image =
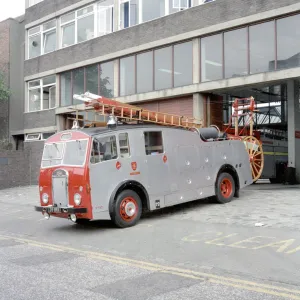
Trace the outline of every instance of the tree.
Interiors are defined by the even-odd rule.
[[[3,100],[7,100],[10,95],[10,92],[8,88],[4,82],[3,76],[4,75],[0,74],[0,101]]]

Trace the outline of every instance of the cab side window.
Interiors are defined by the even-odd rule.
[[[94,137],[93,142],[93,144],[91,156],[91,163],[97,163],[114,159],[118,158],[117,146],[116,137],[114,136],[109,136],[105,137]]]
[[[129,142],[128,133],[120,133],[119,135],[119,139],[120,155],[122,158],[126,158],[130,157],[130,147]]]
[[[147,132],[144,132],[145,147],[146,155],[154,155],[159,154],[164,152],[163,141],[162,136],[162,132],[158,131],[154,131],[150,132],[151,131]]]

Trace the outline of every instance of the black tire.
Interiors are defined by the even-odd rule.
[[[113,206],[113,210],[111,216],[112,220],[115,224],[117,227],[122,228],[130,227],[136,225],[139,220],[141,216],[142,210],[142,202],[138,194],[135,192],[131,190],[125,190],[120,193],[117,196],[114,202]],[[133,216],[129,216],[126,212],[126,206],[129,205],[129,209],[136,209],[134,210],[134,214]],[[130,211],[127,212],[130,213]],[[122,211],[123,213],[120,212]]]
[[[235,184],[235,182],[232,176],[228,173],[223,173],[219,174],[216,184],[216,194],[215,199],[218,203],[223,204],[230,202],[233,198],[235,194],[236,189]],[[222,190],[222,186],[227,185]]]

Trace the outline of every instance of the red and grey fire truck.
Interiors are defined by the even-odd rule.
[[[90,122],[89,127],[80,128],[76,119],[72,129],[56,133],[46,140],[42,157],[39,181],[40,205],[34,208],[43,214],[48,220],[50,216],[68,219],[78,223],[94,220],[111,220],[119,227],[134,226],[139,220],[143,211],[151,211],[198,199],[212,197],[218,202],[224,204],[239,196],[239,190],[252,183],[260,173],[263,166],[263,156],[260,142],[253,136],[241,136],[237,134],[222,133],[215,127],[202,128],[201,122],[191,118],[146,110],[89,93],[73,96],[84,103],[84,110],[90,109],[97,114],[110,116],[106,127],[97,127],[97,122]],[[245,99],[250,107],[253,99]]]

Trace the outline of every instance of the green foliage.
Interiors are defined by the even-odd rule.
[[[3,100],[7,100],[10,95],[10,92],[8,88],[4,82],[3,75],[0,74],[0,101]]]

